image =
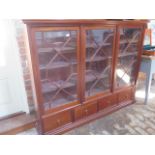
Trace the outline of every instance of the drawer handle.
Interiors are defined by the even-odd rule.
[[[111,104],[111,101],[107,101],[108,104]]]
[[[58,118],[57,123],[59,126],[61,123],[61,122]]]
[[[128,99],[128,95],[127,96],[126,94],[125,99]]]
[[[85,109],[86,116],[88,113],[88,109]]]

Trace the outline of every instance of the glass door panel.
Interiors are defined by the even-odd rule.
[[[139,49],[139,45],[141,37],[141,29],[139,28],[122,28],[119,30],[120,34],[120,38],[118,55],[118,59],[116,71],[116,87],[120,87],[127,86],[134,84],[136,76],[135,77],[136,73],[137,65],[138,61],[137,60]]]
[[[86,30],[86,47],[85,69],[85,84],[86,82],[85,91],[85,96],[87,97],[92,96],[97,94],[108,90],[110,91],[111,85],[111,74],[112,60],[112,56],[114,37],[114,30],[112,29],[106,29],[102,28],[104,29],[92,29]]]
[[[36,31],[35,34],[36,48],[39,60],[39,64],[41,83],[41,90],[43,95],[44,105],[44,110],[49,110],[47,109],[53,108],[66,104],[73,102],[78,100],[77,89],[77,80],[78,82],[77,73],[77,41],[78,35],[77,30],[52,30],[48,31]]]

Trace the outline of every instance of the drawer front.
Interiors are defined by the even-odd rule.
[[[97,112],[97,101],[94,101],[96,102],[86,104],[85,106],[85,104],[80,106],[76,108],[75,107],[74,114],[75,120],[77,120],[88,116]]]
[[[111,95],[104,97],[101,99],[99,99],[99,110],[100,110],[113,106],[117,104],[117,98],[116,94],[112,94],[114,95]]]
[[[132,89],[128,89],[128,90],[123,91],[118,94],[118,102],[120,103],[128,101],[133,100],[133,93]]]
[[[44,132],[47,132],[59,127],[71,122],[72,121],[71,116],[71,111],[65,111],[60,113],[59,113],[55,115],[50,116],[43,118],[43,122]]]

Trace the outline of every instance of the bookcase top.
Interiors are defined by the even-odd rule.
[[[46,24],[108,24],[112,25],[117,24],[146,24],[150,21],[148,20],[140,20],[132,19],[134,20],[124,19],[125,20],[121,19],[122,20],[119,19],[115,20],[117,19],[111,20],[113,19],[53,19],[55,20],[51,19],[24,19],[23,22],[28,25]]]

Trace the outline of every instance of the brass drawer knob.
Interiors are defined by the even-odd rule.
[[[127,96],[126,94],[125,99],[128,99],[128,95]]]
[[[57,123],[59,126],[61,123],[61,122],[58,118]]]
[[[85,109],[86,116],[88,113],[88,109]]]
[[[111,101],[107,101],[108,104],[111,104]]]

